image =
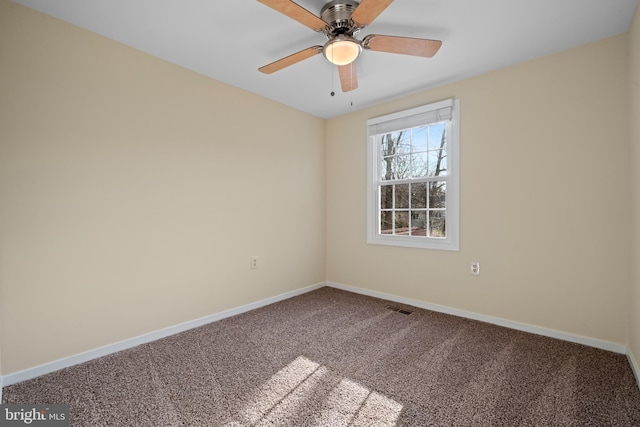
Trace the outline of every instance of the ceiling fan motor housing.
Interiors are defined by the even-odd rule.
[[[359,4],[359,3],[353,0],[334,0],[327,3],[321,10],[320,16],[322,20],[326,22],[329,27],[327,36],[345,35],[352,36],[357,32],[358,28],[356,28],[351,20],[351,16]]]

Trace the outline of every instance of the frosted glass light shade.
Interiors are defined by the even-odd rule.
[[[346,65],[354,61],[359,55],[362,49],[359,41],[351,37],[337,37],[325,43],[323,50],[324,56],[331,62],[336,65]]]

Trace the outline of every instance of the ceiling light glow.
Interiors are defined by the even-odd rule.
[[[360,42],[354,38],[346,36],[338,36],[326,43],[323,48],[323,54],[329,61],[336,65],[346,65],[354,61],[359,55],[362,49]]]

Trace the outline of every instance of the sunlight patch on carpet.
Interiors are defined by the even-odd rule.
[[[323,411],[320,418],[322,422],[332,426],[345,426],[349,425],[360,426],[378,425],[395,426],[403,405],[391,399],[367,388],[351,380],[345,378],[333,389],[325,403],[326,407]]]
[[[395,426],[402,409],[401,404],[350,379],[344,377],[338,381],[335,374],[329,375],[329,369],[302,356],[301,355],[275,374],[252,394],[241,413],[239,423],[258,426],[265,425],[278,425],[303,413],[314,416],[317,425],[337,427],[350,425],[357,426]],[[325,398],[321,401],[317,400],[318,390],[326,389]],[[232,422],[226,426],[239,425]]]
[[[268,414],[289,395],[297,389],[315,373],[319,370],[320,365],[306,358],[300,356],[272,376],[269,380],[256,390],[242,414],[243,421],[254,425]]]

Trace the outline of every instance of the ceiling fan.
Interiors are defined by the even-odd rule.
[[[363,49],[384,52],[418,56],[430,58],[436,54],[443,43],[439,40],[371,34],[360,41],[354,37],[360,30],[371,23],[394,0],[363,0],[359,2],[352,0],[334,0],[325,4],[320,12],[320,18],[291,0],[257,0],[262,3],[314,30],[325,34],[328,40],[324,45],[312,46],[259,68],[260,73],[270,74],[321,53],[331,62],[338,66],[342,92],[348,92],[358,88],[358,83],[354,61],[359,56]]]

